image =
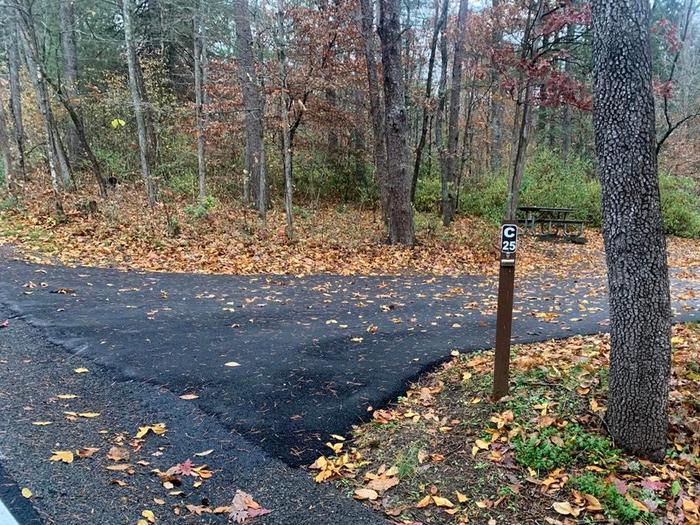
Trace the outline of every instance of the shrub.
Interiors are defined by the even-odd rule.
[[[423,179],[419,179],[416,189],[415,200],[415,209],[420,212],[431,212],[438,213],[440,209],[441,197],[441,183],[439,178],[433,177]]]
[[[572,218],[584,219],[589,225],[599,227],[601,223],[600,185],[595,177],[593,163],[589,160],[578,158],[563,160],[556,153],[542,148],[536,152],[526,167],[521,187],[520,205],[560,207],[570,207],[576,210]],[[696,183],[691,179],[661,173],[660,183],[662,214],[664,218],[664,229],[666,233],[683,237],[700,237],[700,198],[697,193]],[[460,212],[482,217],[499,224],[505,212],[508,174],[503,173],[464,185],[460,201]]]
[[[664,229],[666,233],[683,237],[695,238],[700,237],[700,198],[697,193],[696,183],[692,179],[684,177],[675,177],[668,174],[661,174],[660,179],[661,203],[662,213],[664,220]]]

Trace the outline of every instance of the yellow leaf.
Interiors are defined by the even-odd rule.
[[[449,499],[442,497],[436,496],[432,496],[433,502],[439,507],[444,507],[449,508],[454,507],[454,505]]]
[[[467,501],[468,498],[462,493],[458,491],[455,491],[455,494],[459,503],[463,503]]]
[[[234,361],[232,361],[225,363],[224,366],[229,367],[236,367],[240,366],[240,364]]]
[[[68,400],[77,398],[78,396],[74,394],[60,394],[56,396],[59,399]]]
[[[565,515],[571,515],[575,517],[580,514],[580,509],[572,507],[569,502],[555,502],[552,506],[554,510],[560,514]]]
[[[139,519],[137,523],[137,525],[148,525],[148,523],[147,521],[143,519]]]
[[[46,426],[52,424],[52,422],[50,421],[36,421],[32,422],[32,425],[39,426]]]
[[[154,513],[150,510],[145,510],[140,514],[150,523],[155,523],[156,519]]]
[[[50,457],[50,461],[54,461],[56,462],[60,461],[69,464],[73,462],[74,456],[72,451],[52,451],[54,454]]]
[[[101,413],[91,412],[85,412],[83,413],[79,413],[78,415],[85,418],[94,418],[99,416],[100,414]]]
[[[79,367],[79,368],[74,369],[74,372],[80,374],[89,372],[89,369],[83,367]]]
[[[378,494],[375,490],[363,488],[355,489],[354,498],[360,500],[368,500],[373,501],[378,498]]]
[[[163,423],[155,423],[157,424],[139,427],[138,431],[135,437],[138,438],[142,438],[151,432],[157,435],[163,435],[167,430],[167,426]]]
[[[475,443],[478,448],[483,450],[487,450],[489,447],[489,443],[483,440],[479,439],[477,439]]]
[[[416,504],[416,508],[423,508],[428,506],[432,501],[432,496],[428,495],[423,498]]]
[[[23,497],[28,499],[32,497],[33,494],[31,490],[30,489],[25,487],[26,488],[22,488],[21,493]]]

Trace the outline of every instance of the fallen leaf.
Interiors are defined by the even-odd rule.
[[[31,490],[30,489],[25,487],[21,489],[21,493],[23,497],[28,499],[31,498],[33,494]]]
[[[194,394],[185,394],[180,396],[179,395],[180,399],[187,400],[191,400],[198,399],[199,397],[198,395]]]
[[[89,369],[83,367],[79,367],[79,368],[74,369],[74,372],[78,374],[86,373],[89,372]]]
[[[377,491],[371,489],[365,488],[357,488],[354,493],[354,498],[360,500],[368,500],[373,501],[377,499],[378,495]]]
[[[115,462],[120,461],[128,461],[130,457],[130,453],[128,449],[124,447],[112,446],[107,454],[107,458]]]
[[[72,463],[74,459],[73,451],[52,451],[54,454],[50,457],[50,461],[58,462],[59,461],[68,464]]]
[[[454,505],[449,499],[442,497],[436,496],[432,496],[433,501],[438,507],[442,507],[449,508],[454,507]]]
[[[229,367],[236,367],[240,366],[239,362],[231,361],[225,363],[224,366]]]

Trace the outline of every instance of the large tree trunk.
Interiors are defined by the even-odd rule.
[[[139,78],[142,74],[136,51],[132,22],[132,9],[131,0],[122,0],[122,8],[129,75],[129,84],[137,127],[141,170],[142,178],[144,182],[147,199],[150,208],[156,204],[156,191],[151,172],[150,160],[152,157],[149,146],[148,133],[143,104],[143,93],[139,87]]]
[[[603,232],[607,260],[610,303],[611,343],[609,382],[609,402],[606,417],[607,426],[616,444],[626,451],[656,460],[663,460],[666,444],[671,347],[670,340],[671,313],[665,237],[663,233],[657,170],[654,102],[649,31],[650,17],[648,0],[594,0],[592,4],[594,77],[593,82],[594,104],[593,113],[598,169],[602,192]]]
[[[10,88],[10,108],[13,125],[13,135],[15,144],[17,149],[18,171],[18,176],[24,179],[26,178],[25,145],[25,135],[23,122],[21,96],[20,68],[21,64],[19,50],[19,36],[17,14],[13,8],[9,8],[8,29],[6,36],[7,44],[8,72]]]
[[[385,130],[387,155],[392,155],[387,160],[387,186],[389,219],[388,223],[389,239],[392,244],[412,245],[414,241],[413,211],[410,199],[411,187],[411,175],[408,168],[408,150],[407,137],[408,129],[403,67],[401,56],[400,0],[380,0],[380,21],[379,32],[381,40],[385,103]]]
[[[267,204],[264,191],[260,193],[260,188],[266,187],[266,170],[263,164],[263,140],[264,120],[263,101],[257,79],[253,49],[253,40],[250,22],[250,15],[247,0],[233,0],[233,15],[235,23],[239,74],[245,114],[244,118],[246,139],[245,154],[246,173],[244,179],[244,197],[246,201],[256,204],[260,213],[264,216]]]
[[[438,40],[442,28],[446,25],[448,1],[443,0],[442,9],[440,9],[440,1],[436,0],[435,7],[435,18],[431,42],[425,93],[423,102],[422,117],[419,141],[416,150],[411,189],[411,202],[415,203],[415,195],[422,159],[422,153],[425,146],[428,129],[428,122],[430,114],[432,110],[432,80]]]
[[[202,204],[205,200],[207,195],[206,186],[206,154],[205,150],[206,142],[205,128],[206,124],[206,117],[204,111],[205,93],[204,89],[206,78],[206,50],[204,16],[204,0],[197,0],[193,22],[194,32],[193,52],[194,56],[195,102],[196,117],[197,139],[198,176],[199,190],[199,199]]]
[[[374,17],[373,0],[360,0],[361,18],[361,27],[364,44],[364,51],[367,69],[368,89],[370,108],[370,115],[373,132],[373,147],[375,166],[375,177],[380,193],[380,202],[383,220],[388,225],[388,207],[386,145],[384,131],[384,112],[380,95],[380,89],[375,56]]]
[[[80,108],[77,101],[78,89],[78,73],[74,5],[74,0],[59,0],[59,19],[63,69],[62,74],[62,90],[66,95],[74,108]],[[80,140],[74,127],[69,125],[66,137],[68,154],[73,163],[81,157]]]
[[[464,42],[468,10],[468,0],[460,0],[457,32],[455,38],[453,63],[450,90],[450,99],[448,125],[447,153],[442,181],[443,186],[442,195],[442,217],[444,226],[449,226],[454,218],[457,192],[456,184],[458,159],[459,125],[461,95],[462,69],[464,54]]]

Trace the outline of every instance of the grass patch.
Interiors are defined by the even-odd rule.
[[[672,421],[670,438],[674,444],[664,464],[658,465],[623,454],[608,437],[602,425],[606,403],[609,340],[607,336],[578,337],[515,347],[512,359],[512,394],[497,403],[490,402],[492,352],[458,356],[435,372],[422,377],[394,405],[374,412],[372,422],[358,427],[343,448],[345,456],[325,458],[341,475],[330,474],[327,479],[336,480],[344,493],[363,500],[369,487],[377,490],[364,502],[395,521],[431,525],[478,523],[518,524],[527,523],[658,523],[692,523],[699,518],[700,448],[695,430],[700,421],[700,413],[693,401],[700,384],[695,365],[700,361],[700,326],[674,326]]]

